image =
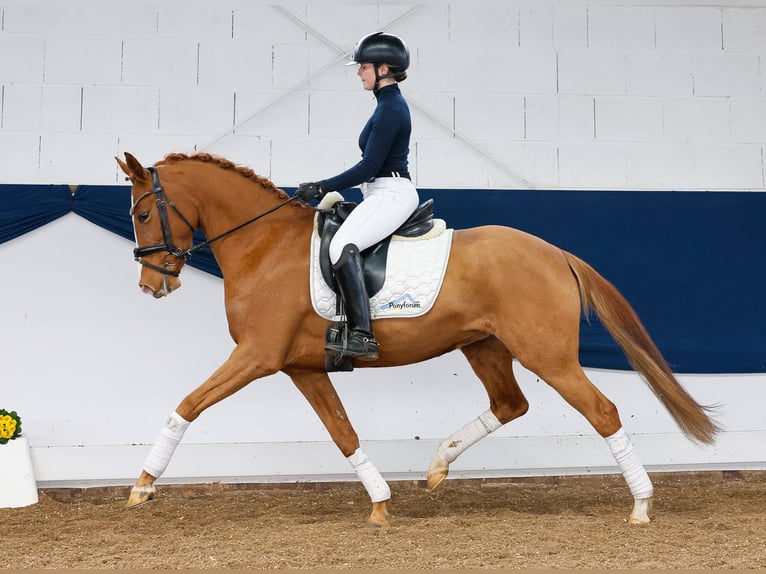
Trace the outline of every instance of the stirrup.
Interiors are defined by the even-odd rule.
[[[336,360],[348,357],[356,358],[362,361],[374,361],[379,358],[378,347],[378,341],[371,335],[357,330],[349,331],[347,337],[341,336],[345,333],[336,333],[335,337],[330,336],[330,331],[328,328],[328,337],[325,350],[336,355]]]

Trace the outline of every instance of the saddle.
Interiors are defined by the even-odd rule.
[[[330,287],[338,294],[338,289],[333,276],[332,266],[329,255],[329,244],[340,226],[358,204],[350,201],[338,201],[330,207],[318,210],[317,223],[317,229],[320,239],[319,263],[323,278]],[[361,252],[365,286],[370,297],[379,292],[383,286],[385,278],[388,250],[392,235],[383,240]],[[426,234],[434,228],[433,209],[433,199],[429,199],[419,205],[410,217],[395,231],[393,235],[408,238],[415,238]]]

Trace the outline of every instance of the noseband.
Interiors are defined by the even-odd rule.
[[[151,173],[153,187],[138,198],[131,207],[129,215],[133,216],[140,202],[147,197],[154,194],[159,215],[163,239],[163,243],[144,247],[137,246],[134,250],[134,259],[142,265],[166,275],[178,277],[181,271],[169,269],[177,266],[179,260],[186,261],[197,251],[222,238],[248,225],[296,200],[293,196],[285,201],[250,219],[212,238],[186,249],[181,249],[173,244],[172,232],[169,219],[168,205],[178,216],[194,233],[195,228],[167,196],[160,182],[159,176],[155,166],[145,168]],[[165,252],[170,256],[176,257],[174,261],[166,261],[164,267],[157,266],[143,259],[144,256],[150,255],[159,252]]]
[[[130,215],[133,216],[136,209],[141,201],[148,196],[155,195],[157,208],[159,216],[163,239],[163,243],[144,247],[135,247],[134,252],[134,259],[139,263],[163,274],[178,277],[181,271],[168,269],[177,266],[179,260],[187,260],[191,255],[190,250],[181,249],[173,244],[172,232],[168,214],[168,204],[193,233],[195,229],[183,215],[173,202],[168,198],[160,182],[156,168],[153,166],[146,169],[152,174],[153,188],[145,193],[135,201],[130,210]],[[142,259],[146,256],[163,251],[176,258],[174,262],[166,261],[164,267],[160,267]]]

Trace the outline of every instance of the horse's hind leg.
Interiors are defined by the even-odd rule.
[[[427,479],[427,489],[434,490],[446,477],[449,470],[449,464],[468,448],[504,424],[525,414],[528,409],[528,403],[519,387],[513,372],[513,357],[504,345],[494,337],[489,337],[461,349],[478,377],[482,382],[489,396],[490,408],[484,413],[441,442],[429,468]]]
[[[572,406],[582,414],[606,441],[623,475],[634,498],[634,507],[629,518],[630,524],[645,524],[650,522],[648,514],[653,494],[653,487],[650,479],[639,459],[629,438],[624,431],[615,405],[600,392],[589,380],[576,360],[563,369],[531,369],[551,386]]]
[[[389,526],[387,504],[391,496],[390,488],[373,464],[360,447],[358,436],[349,421],[342,403],[326,372],[310,372],[302,371],[289,373],[294,383],[311,405],[321,420],[337,446],[349,462],[370,496],[373,507],[367,522],[368,526],[377,527]]]

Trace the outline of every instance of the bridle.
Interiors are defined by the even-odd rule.
[[[152,177],[152,189],[141,195],[131,206],[130,215],[133,216],[140,202],[151,195],[155,196],[162,231],[163,243],[143,247],[137,246],[134,250],[134,259],[140,264],[164,275],[179,277],[180,270],[175,270],[179,260],[186,261],[196,252],[216,241],[246,226],[292,202],[297,198],[292,197],[272,208],[212,238],[202,242],[187,249],[183,249],[174,245],[170,223],[168,205],[188,227],[194,234],[195,228],[168,197],[161,184],[156,167],[152,166],[147,168]],[[165,251],[168,255],[176,258],[172,261],[165,260],[164,268],[145,260],[145,256]]]

